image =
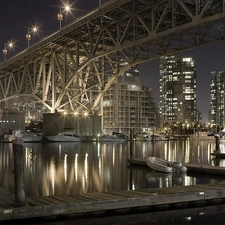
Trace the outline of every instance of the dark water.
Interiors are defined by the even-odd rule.
[[[104,224],[111,225],[147,225],[224,225],[225,214],[224,209],[225,209],[225,205],[221,205],[217,206],[201,207],[196,208],[186,209],[180,209],[167,211],[153,212],[149,212],[137,214],[123,215],[111,217],[95,218],[86,219],[78,220],[73,220],[61,221],[57,223],[55,222],[42,222],[43,225],[69,225],[73,224],[86,225],[106,225]]]
[[[149,156],[155,156],[172,161],[179,161],[183,163],[188,163],[225,166],[225,160],[216,160],[209,154],[215,150],[215,145],[214,141],[200,141],[178,140],[180,141],[160,142],[136,142],[132,151],[130,151],[130,143],[97,143],[93,142],[71,143],[24,143],[25,159],[25,193],[27,197],[34,196],[41,196],[97,192],[101,192],[127,190],[136,190],[146,188],[153,188],[210,183],[224,180],[224,176],[215,176],[204,174],[189,174],[188,172],[184,174],[172,175],[157,173],[146,167],[128,166],[127,161],[131,154],[137,158],[145,158]],[[216,209],[208,211],[206,207],[194,209],[170,210],[170,211],[139,214],[135,214],[124,216],[113,216],[108,220],[114,224],[196,224],[192,222],[206,219],[205,225],[211,218],[214,219],[213,224],[221,224],[214,221],[219,218],[224,218],[224,212],[216,205]],[[13,160],[13,145],[8,143],[0,145],[0,185],[13,193],[14,189]],[[99,224],[104,223],[106,218],[100,218],[90,219],[76,220],[76,224]],[[59,222],[47,222],[54,224],[69,224],[75,221],[61,221]],[[224,151],[224,147],[221,143],[221,151]],[[214,215],[222,212],[222,214],[215,217]],[[214,213],[209,216],[207,212]],[[164,217],[159,216],[161,212]],[[222,222],[222,219],[217,221]]]

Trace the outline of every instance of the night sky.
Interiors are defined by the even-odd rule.
[[[34,35],[30,43],[31,44],[59,29],[59,22],[57,19],[57,15],[63,5],[62,0],[8,0],[2,2],[0,9],[0,41],[3,50],[5,44],[11,41],[15,42],[15,46],[14,49],[9,51],[7,58],[20,52],[27,47],[27,42],[25,38],[27,31],[36,25],[40,28],[38,34]],[[225,52],[225,42],[215,44],[182,53],[183,56],[188,57],[192,57],[195,61],[197,65],[197,108],[203,113],[203,121],[207,123],[208,118],[210,91],[209,84],[211,71],[220,70],[225,70],[225,64],[224,56]],[[158,103],[159,98],[159,59],[140,64],[140,76],[144,85],[149,86],[152,90],[153,96]],[[65,24],[97,7],[101,1],[101,3],[107,2],[107,0],[70,0],[69,2],[72,8],[71,14],[64,18],[62,26]],[[4,61],[4,56],[0,57],[0,62]]]

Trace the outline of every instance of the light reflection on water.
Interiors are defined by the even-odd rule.
[[[192,185],[200,183],[207,183],[222,180],[223,177],[182,174],[171,174],[157,173],[147,167],[142,167],[128,166],[127,160],[130,155],[130,143],[106,143],[83,142],[79,143],[24,143],[25,157],[24,178],[25,176],[25,193],[27,197],[34,196],[41,196],[84,193],[93,192],[101,192],[127,190],[136,190],[146,188],[168,187],[182,185]],[[214,160],[210,154],[215,150],[215,142],[211,141],[198,141],[180,140],[166,142],[162,141],[150,142],[135,142],[132,153],[134,158],[145,158],[149,156],[156,156],[166,160],[197,164],[225,166],[224,160]],[[9,191],[14,192],[13,155],[13,146],[10,144],[1,144],[0,153],[0,185]],[[224,151],[222,143],[220,151]]]
[[[200,164],[209,165],[215,166],[215,160],[211,157],[211,153],[215,151],[215,143],[213,140],[203,141],[191,141],[188,139],[184,140],[176,141],[163,141],[147,142],[143,142],[136,143],[136,147],[133,154],[135,158],[145,158],[149,156],[154,156],[171,161],[178,161],[184,163]],[[221,142],[220,147],[221,152],[225,152],[225,142],[223,145]],[[219,166],[225,166],[225,161],[220,159]]]

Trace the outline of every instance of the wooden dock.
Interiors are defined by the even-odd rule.
[[[205,174],[220,175],[225,175],[225,167],[216,166],[212,166],[197,164],[181,164],[186,167],[187,167],[187,171],[190,172],[201,173]],[[129,165],[138,166],[146,166],[147,168],[147,164],[145,159],[129,159],[128,161]]]
[[[211,153],[211,155],[219,158],[223,158],[224,160],[225,156],[225,153],[221,153],[213,152],[215,153]]]
[[[3,221],[27,219],[48,218],[71,218],[76,219],[92,217],[97,215],[103,216],[115,214],[129,214],[139,212],[153,212],[168,209],[185,208],[206,205],[221,204],[225,204],[225,181],[223,182],[213,183],[201,185],[181,186],[177,186],[165,188],[157,188],[138,190],[114,191],[103,193],[91,193],[71,195],[50,196],[30,197],[25,197],[25,205],[21,207],[15,207],[15,196],[0,187],[0,222]],[[185,164],[189,170],[197,172],[225,175],[225,168],[199,165]],[[130,159],[128,164],[133,165],[145,166],[147,165],[144,159]]]
[[[168,209],[172,207],[184,208],[202,205],[216,204],[225,202],[225,182],[218,182],[218,183],[202,185],[186,186],[178,186],[166,188],[160,188],[126,191],[115,191],[103,193],[92,193],[72,195],[50,196],[45,196],[25,198],[26,204],[24,207],[15,207],[15,203],[12,195],[11,195],[4,190],[0,189],[1,196],[0,197],[0,221],[4,221],[24,219],[46,218],[51,217],[59,218],[68,217],[73,218],[92,217],[97,214],[103,216],[110,212],[122,214],[127,214],[137,212],[157,210]]]

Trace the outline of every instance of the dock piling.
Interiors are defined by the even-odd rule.
[[[216,147],[215,151],[218,153],[220,153],[220,136],[219,135],[215,135]]]
[[[134,158],[133,157],[133,150],[134,140],[133,133],[133,129],[130,129],[130,159]]]
[[[24,157],[23,144],[23,140],[19,138],[14,140],[13,141],[13,146],[14,164],[14,171],[15,189],[15,205],[16,207],[20,207],[25,206],[25,198],[24,179]]]

